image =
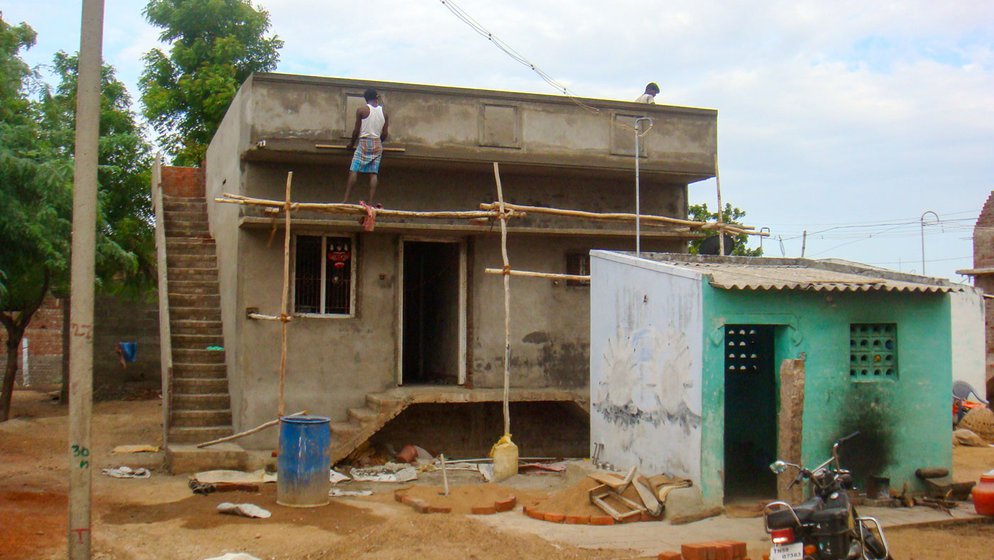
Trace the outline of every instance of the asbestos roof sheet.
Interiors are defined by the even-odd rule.
[[[802,259],[784,259],[737,257],[702,257],[690,255],[670,255],[658,253],[648,257],[652,260],[694,271],[707,276],[711,285],[716,288],[730,290],[774,291],[788,290],[832,292],[865,292],[874,291],[897,292],[942,293],[967,290],[969,286],[956,284],[944,279],[902,273],[851,263]]]

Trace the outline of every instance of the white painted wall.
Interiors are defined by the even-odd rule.
[[[950,293],[951,310],[952,362],[953,380],[961,380],[970,383],[982,397],[986,398],[985,329],[985,316],[983,296],[979,293],[972,291]]]
[[[618,253],[591,251],[591,334],[590,339],[591,443],[603,443],[602,459],[624,469],[636,464],[644,474],[665,473],[690,478],[696,485],[700,484],[702,377],[702,280],[699,274],[664,264]]]

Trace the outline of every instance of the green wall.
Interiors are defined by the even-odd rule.
[[[703,288],[704,321],[703,376],[702,491],[707,502],[720,503],[723,494],[724,380],[724,324],[756,324],[779,325],[775,330],[775,362],[778,376],[781,360],[806,355],[806,374],[802,457],[808,467],[827,459],[835,439],[858,429],[862,435],[847,445],[848,452],[843,455],[843,467],[852,469],[862,490],[868,475],[890,477],[890,487],[900,490],[906,481],[912,490],[923,489],[914,475],[916,467],[951,467],[951,334],[949,297],[941,294],[858,292],[779,292],[715,290],[705,280]],[[896,323],[898,378],[853,382],[850,373],[850,323]]]

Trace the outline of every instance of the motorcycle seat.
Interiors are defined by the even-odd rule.
[[[819,498],[812,498],[812,499],[792,507],[794,515],[787,509],[780,509],[772,512],[767,515],[767,525],[769,529],[795,528],[798,520],[802,525],[810,522],[815,512],[821,509],[822,503]],[[796,515],[797,521],[793,516]]]

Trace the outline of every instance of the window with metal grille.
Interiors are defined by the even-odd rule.
[[[860,323],[850,325],[850,376],[853,381],[894,380],[898,377],[896,324],[890,323],[878,323],[868,324]]]
[[[295,242],[294,312],[302,314],[351,315],[353,302],[352,292],[354,255],[352,238],[348,237],[297,235]]]
[[[566,274],[573,275],[588,276],[590,273],[590,258],[588,252],[575,252],[566,254]],[[589,286],[589,280],[566,280],[566,286]]]

